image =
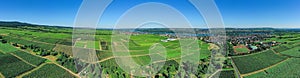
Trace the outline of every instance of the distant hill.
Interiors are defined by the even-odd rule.
[[[0,21],[0,26],[3,27],[20,27],[24,26],[37,27],[42,27],[59,28],[71,28],[73,27],[60,26],[56,26],[42,25],[32,24],[23,22],[13,21]],[[250,31],[248,30],[253,31],[282,31],[280,32],[289,31],[300,32],[300,28],[269,28],[265,27],[267,28],[225,28],[226,31]],[[164,28],[138,28],[140,29],[136,29],[136,31],[151,32],[169,31],[172,32],[170,29]],[[204,28],[195,28],[195,31],[207,31],[210,29]],[[176,28],[170,28],[173,29],[178,29]],[[182,31],[182,28],[178,28],[181,29]],[[107,29],[110,30],[112,29]],[[101,29],[100,27],[99,29]]]
[[[37,25],[26,23],[14,21],[7,22],[5,21],[0,21],[0,26],[7,26],[11,27],[18,26],[35,26]]]
[[[32,24],[23,22],[13,21],[0,21],[0,27],[21,27],[25,26],[32,27],[46,27],[50,28],[48,27],[53,28],[72,28],[72,27],[58,26],[43,25]]]

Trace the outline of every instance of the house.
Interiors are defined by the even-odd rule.
[[[178,39],[173,38],[169,38],[165,40],[160,40],[163,42],[174,41]]]
[[[259,48],[256,46],[250,46],[251,50],[253,51]]]

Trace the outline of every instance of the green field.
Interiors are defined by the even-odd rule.
[[[0,51],[6,53],[17,51],[17,49],[8,43],[4,44],[0,42]]]
[[[8,54],[4,55],[0,55],[0,71],[4,76],[8,78],[15,77],[30,70],[34,68],[34,67],[24,62],[17,58],[12,55]]]
[[[282,52],[279,53],[286,55],[294,57],[300,57],[300,47],[296,47]]]
[[[239,53],[245,53],[249,52],[249,49],[247,48],[236,48],[236,51]]]
[[[224,71],[225,70],[221,71],[220,75],[219,73],[219,78],[236,78],[234,70],[226,70]]]
[[[249,76],[244,77],[247,78],[296,78],[300,77],[300,73],[299,75],[300,71],[299,72],[300,59],[298,58],[291,58],[276,66],[266,70],[262,72],[257,73]]]
[[[271,50],[267,50],[267,51],[255,54],[244,56],[233,57],[233,60],[236,65],[236,66],[241,74],[244,74],[252,72],[268,67],[286,59],[286,57],[283,57],[276,54],[272,51]]]
[[[75,78],[75,76],[74,76],[65,70],[58,66],[54,64],[47,64],[43,66],[37,70],[34,71],[29,74],[24,76],[24,78]]]
[[[37,66],[45,62],[46,60],[46,59],[35,56],[25,52],[21,51],[17,51],[17,52],[12,53],[23,59],[32,64]]]

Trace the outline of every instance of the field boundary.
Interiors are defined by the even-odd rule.
[[[56,63],[53,62],[49,64],[54,64],[60,67],[61,68],[62,68],[68,72],[73,75],[77,78],[79,78],[81,77],[77,74],[66,68]]]
[[[232,58],[243,57],[247,56],[254,55],[266,52],[271,49],[266,49],[268,50],[264,50],[260,52],[253,53],[244,55],[232,56]]]
[[[49,63],[44,63],[35,68],[20,75],[15,78],[22,78],[22,77],[31,73],[39,69],[45,65]]]
[[[12,53],[10,53],[10,54],[19,59],[27,64],[28,64],[34,67],[38,67],[37,66],[32,64],[20,57]]]
[[[248,73],[240,75],[243,76],[241,77],[248,76],[261,72],[276,66],[284,62],[289,59],[291,58],[286,58],[286,59],[279,62],[268,67],[255,71]]]
[[[237,68],[235,63],[233,62],[235,61],[231,61],[234,69],[234,72],[235,70],[238,77],[239,78],[243,78],[241,75],[241,74],[238,68]],[[234,60],[232,58],[229,59]]]

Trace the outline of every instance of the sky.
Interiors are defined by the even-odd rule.
[[[223,18],[223,21],[226,27],[237,28],[235,27],[244,28],[264,27],[283,28],[300,28],[300,0],[214,0]],[[81,6],[82,0],[0,0],[0,21],[18,21],[31,23],[36,24],[50,25],[63,26],[73,26],[78,10]],[[98,28],[108,28],[113,27],[120,17],[129,9],[137,5],[148,2],[156,2],[166,4],[174,8],[180,12],[191,22],[194,27],[199,27],[201,28],[206,26],[205,22],[202,16],[192,4],[187,0],[114,0],[106,9],[100,19]]]

